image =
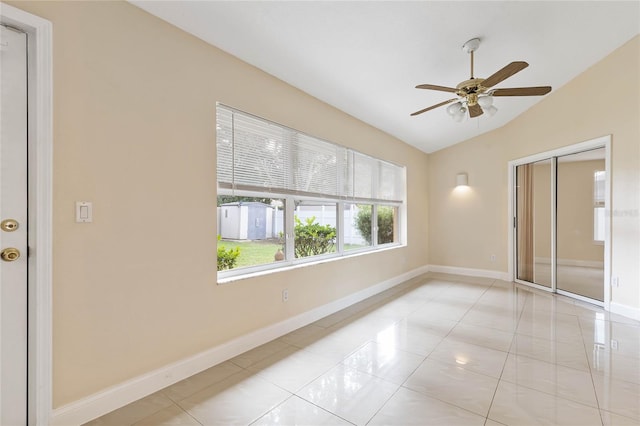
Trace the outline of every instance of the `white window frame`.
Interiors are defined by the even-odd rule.
[[[395,247],[400,247],[404,245],[400,239],[402,233],[399,224],[399,218],[396,219],[398,229],[393,233],[397,236],[397,241],[381,244],[377,243],[377,207],[382,206],[390,206],[397,207],[398,217],[403,204],[384,202],[386,203],[366,203],[372,205],[372,214],[371,218],[372,226],[371,234],[372,238],[372,245],[354,249],[344,250],[344,221],[340,219],[345,204],[354,204],[350,201],[339,201],[306,196],[306,197],[268,193],[263,193],[248,191],[237,191],[219,190],[218,195],[228,195],[248,197],[280,199],[284,201],[284,230],[285,260],[252,266],[235,268],[227,270],[218,271],[218,283],[222,284],[244,276],[252,276],[258,273],[276,271],[311,263],[318,263],[367,253]],[[336,236],[336,251],[329,253],[299,258],[295,258],[295,249],[294,244],[295,240],[294,231],[295,223],[294,218],[296,201],[310,201],[320,203],[335,203],[337,211]]]

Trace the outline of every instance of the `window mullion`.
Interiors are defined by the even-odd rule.
[[[377,218],[378,214],[378,207],[377,203],[372,205],[371,224],[371,236],[372,246],[375,247],[378,245],[378,222]]]
[[[344,238],[345,232],[344,209],[344,202],[337,202],[336,205],[336,236],[337,252],[341,255],[344,251]]]
[[[287,197],[285,203],[285,222],[284,226],[285,230],[284,234],[285,240],[285,258],[287,261],[291,261],[295,259],[294,234],[294,215],[295,203],[293,197]]]

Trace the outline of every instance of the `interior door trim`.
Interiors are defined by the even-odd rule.
[[[507,209],[508,219],[508,270],[507,274],[511,282],[518,282],[526,285],[529,284],[516,279],[515,274],[516,251],[515,236],[515,181],[515,170],[517,166],[529,163],[601,148],[605,148],[605,169],[607,173],[607,179],[605,187],[605,231],[604,254],[604,301],[601,306],[610,311],[611,287],[611,218],[610,210],[611,206],[611,135],[606,135],[594,139],[517,159],[508,162],[508,204]],[[600,305],[597,301],[567,292],[554,290],[552,285],[552,289],[544,289],[545,291],[568,295],[577,299]],[[552,254],[555,254],[556,245],[552,243]],[[553,241],[555,241],[555,223],[553,229]],[[555,209],[556,202],[554,194],[553,207]],[[555,222],[555,213],[552,218]]]
[[[52,22],[3,3],[0,8],[0,22],[19,29],[27,34],[28,66],[28,223],[29,230],[28,239],[29,252],[28,271],[29,324],[28,341],[28,421],[30,425],[50,424],[52,413],[52,205],[53,130],[52,123],[53,106],[52,101]]]

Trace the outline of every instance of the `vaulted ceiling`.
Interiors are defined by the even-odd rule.
[[[477,37],[482,41],[475,55],[475,77],[486,78],[512,61],[526,61],[530,66],[494,87],[499,88],[550,85],[556,90],[640,32],[640,1],[538,1],[532,2],[510,1],[441,1],[130,1],[135,5],[335,107],[428,153],[502,126],[527,110],[545,97],[496,97],[494,103],[499,111],[493,116],[485,115],[459,123],[454,123],[444,106],[411,118],[410,113],[455,97],[452,93],[415,89],[416,85],[425,83],[453,87],[470,77],[469,55],[460,49],[467,40]],[[596,103],[598,88],[593,88]]]

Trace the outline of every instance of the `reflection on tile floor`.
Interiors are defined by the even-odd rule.
[[[593,306],[510,283],[488,279],[438,274],[428,274],[325,318],[92,421],[88,425],[390,425],[640,425],[640,323]]]

